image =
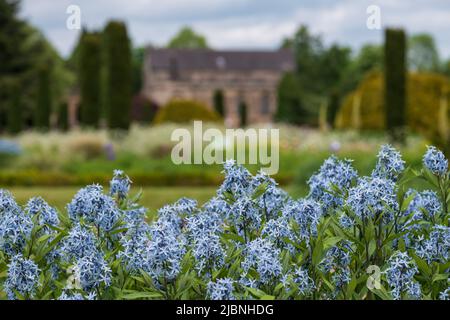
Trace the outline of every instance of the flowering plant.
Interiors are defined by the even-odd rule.
[[[100,185],[87,186],[79,191],[68,205],[66,212],[59,212],[39,197],[31,199],[25,207],[20,207],[8,191],[0,190],[0,297],[11,299],[59,299],[63,300],[104,299],[449,299],[450,235],[448,204],[450,200],[448,162],[444,155],[434,147],[429,148],[423,158],[423,169],[419,172],[406,167],[400,153],[386,144],[379,151],[377,164],[370,176],[360,177],[350,161],[331,156],[309,180],[310,193],[304,198],[295,200],[278,187],[277,183],[263,172],[253,175],[243,167],[230,160],[224,164],[225,179],[213,198],[200,207],[195,200],[183,198],[160,209],[156,219],[149,221],[146,209],[139,205],[140,195],[130,196],[131,181],[122,171],[116,170],[107,193]],[[430,190],[415,190],[407,187],[412,179],[424,179]]]

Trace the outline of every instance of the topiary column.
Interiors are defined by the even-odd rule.
[[[35,112],[35,127],[42,130],[45,130],[49,128],[50,120],[50,115],[52,99],[50,85],[50,71],[49,67],[45,66],[41,66],[38,75],[37,101]]]
[[[84,32],[80,38],[79,67],[80,102],[80,122],[82,126],[98,127],[100,115],[100,84],[101,62],[101,39],[99,34],[95,33],[90,33]]]
[[[385,105],[386,127],[393,140],[399,142],[404,141],[404,131],[406,123],[406,63],[406,41],[405,32],[400,29],[386,29],[385,34],[384,60],[385,90]]]
[[[327,121],[328,125],[332,128],[336,128],[335,127],[336,116],[339,109],[340,102],[340,98],[339,94],[337,90],[332,90],[328,98],[328,106],[326,116],[327,114]]]
[[[69,126],[68,125],[68,104],[65,102],[64,102],[60,104],[58,110],[58,128],[62,131],[67,131]]]
[[[128,129],[130,121],[130,114],[132,95],[132,79],[131,56],[130,42],[127,34],[127,30],[124,23],[117,21],[110,21],[104,30],[105,58],[105,71],[106,75],[105,86],[105,100],[107,124],[109,128],[118,129]]]
[[[11,101],[9,101],[8,106],[7,125],[7,129],[9,133],[15,134],[19,133],[22,129],[23,119],[23,110],[22,105],[20,88],[18,84],[13,84],[11,88]]]

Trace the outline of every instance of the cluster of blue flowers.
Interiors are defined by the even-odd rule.
[[[8,266],[8,277],[4,284],[4,288],[7,294],[9,299],[14,299],[21,298],[17,295],[20,295],[24,298],[33,298],[39,284],[39,273],[40,271],[36,263],[29,259],[24,258],[21,254],[17,254],[12,257],[10,262]]]
[[[323,209],[326,213],[331,208],[336,208],[344,204],[342,195],[336,194],[333,189],[345,190],[349,188],[353,180],[358,176],[357,171],[353,168],[350,160],[339,160],[336,156],[332,156],[326,160],[320,168],[318,172],[311,177],[308,182],[310,189],[310,198],[321,202]]]
[[[228,278],[221,278],[223,279],[219,279],[215,282],[210,281],[208,284],[207,295],[211,300],[235,300],[235,298],[233,294],[234,289],[233,286],[233,280]]]
[[[30,236],[33,226],[32,218],[18,206],[12,195],[8,191],[0,190],[0,246],[5,253],[12,255],[20,253],[23,249],[26,243],[26,241]]]
[[[273,245],[268,239],[258,238],[247,244],[244,252],[245,258],[242,263],[243,277],[248,277],[250,268],[254,268],[257,272],[259,276],[259,282],[263,284],[268,284],[281,276],[282,268],[280,261],[280,250]]]
[[[385,271],[388,283],[392,290],[392,297],[397,300],[402,298],[404,294],[409,298],[419,299],[421,296],[421,289],[419,283],[414,280],[414,276],[418,273],[418,269],[415,263],[412,259],[406,252],[396,252],[388,259],[388,267]]]
[[[447,174],[448,170],[448,161],[443,153],[439,150],[433,146],[430,146],[425,154],[423,158],[424,166],[434,174],[441,176],[443,176]]]
[[[0,190],[0,274],[5,271],[6,279],[0,281],[0,287],[9,299],[28,298],[45,298],[73,300],[143,297],[229,299],[245,299],[271,296],[282,299],[334,299],[365,298],[369,289],[365,287],[366,267],[376,264],[381,268],[384,287],[372,292],[378,298],[407,299],[420,299],[426,296],[438,299],[449,299],[450,220],[444,200],[449,198],[448,161],[440,151],[433,147],[428,148],[422,162],[432,190],[407,189],[400,185],[401,177],[408,172],[400,153],[392,146],[384,145],[378,154],[375,168],[369,176],[359,176],[351,161],[331,156],[308,181],[310,191],[306,197],[295,200],[282,190],[273,179],[262,172],[254,175],[231,159],[224,164],[225,179],[214,197],[200,207],[195,200],[183,198],[158,210],[156,218],[149,223],[146,209],[139,205],[136,198],[128,197],[132,181],[120,170],[115,170],[108,193],[100,185],[91,185],[81,189],[67,206],[67,214],[59,212],[40,197],[31,198],[23,209],[8,191]]]

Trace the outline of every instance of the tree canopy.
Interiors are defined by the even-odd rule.
[[[421,72],[426,71],[431,72],[435,72],[439,70],[440,61],[438,52],[433,38],[430,34],[422,33],[411,36],[408,40],[408,61],[409,69],[413,71],[417,71]]]
[[[167,46],[168,48],[179,49],[204,49],[209,48],[205,37],[201,35],[196,33],[192,28],[186,26],[181,29],[169,42]]]

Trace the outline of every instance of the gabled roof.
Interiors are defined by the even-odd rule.
[[[292,51],[286,49],[274,51],[218,51],[207,49],[160,49],[148,48],[147,55],[150,59],[151,68],[155,70],[169,69],[176,64],[177,70],[225,70],[242,71],[263,70],[280,71],[280,72],[293,70],[295,66],[294,56]]]

